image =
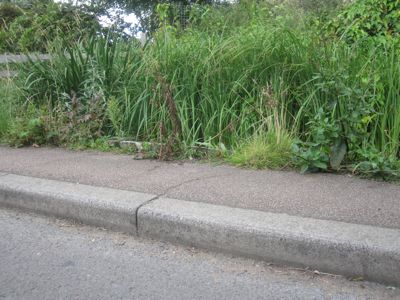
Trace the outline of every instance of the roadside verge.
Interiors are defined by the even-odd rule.
[[[17,208],[54,216],[73,219],[83,223],[153,238],[270,261],[275,263],[307,267],[321,271],[351,276],[360,276],[369,280],[391,284],[400,285],[400,230],[293,216],[180,200],[142,193],[76,184],[9,174],[0,174],[0,205]]]

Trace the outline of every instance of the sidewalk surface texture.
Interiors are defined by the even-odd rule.
[[[162,162],[154,160],[134,160],[132,156],[107,153],[69,151],[64,149],[40,148],[27,148],[15,149],[0,145],[0,172],[112,188],[147,193],[166,198],[172,198],[195,202],[203,202],[212,204],[313,218],[400,229],[400,185],[361,179],[347,175],[319,174],[302,175],[296,172],[280,171],[264,171],[244,170],[229,166],[195,162]]]

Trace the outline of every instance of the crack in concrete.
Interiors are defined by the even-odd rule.
[[[138,207],[136,210],[135,214],[136,220],[135,224],[136,226],[136,232],[138,236],[139,234],[139,229],[138,214],[140,209],[145,206],[167,195],[167,193],[171,192],[171,191],[184,185],[190,183],[203,180],[220,177],[223,175],[215,175],[211,176],[208,176],[196,178],[184,181],[176,185],[172,186],[168,188],[162,193],[158,194],[154,197],[144,202],[140,205]],[[185,199],[180,199],[183,200]]]
[[[139,229],[138,214],[140,209],[150,203],[160,198],[162,196],[160,195],[156,195],[156,196],[144,202],[138,206],[135,212],[135,219],[136,233],[138,237],[139,235]]]
[[[144,173],[150,173],[162,167],[161,165],[157,165],[145,171]]]
[[[8,173],[0,172],[0,177],[6,176],[9,175]]]
[[[165,196],[170,192],[175,189],[179,188],[186,184],[209,179],[221,177],[223,175],[212,175],[214,176],[210,176],[200,177],[184,181],[176,185],[170,187],[165,190],[160,196]]]

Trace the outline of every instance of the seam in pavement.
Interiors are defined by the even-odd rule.
[[[170,187],[166,189],[163,193],[159,195],[159,197],[164,196],[166,196],[166,194],[177,188],[178,188],[186,184],[203,180],[215,178],[221,177],[223,175],[215,175],[211,176],[208,176],[200,177],[184,181],[180,183]],[[227,177],[230,175],[225,175],[223,176]]]
[[[162,166],[161,165],[157,165],[153,167],[144,172],[145,173],[150,173],[160,168],[162,168]]]
[[[167,195],[167,193],[171,192],[171,191],[184,185],[190,183],[207,179],[210,179],[219,177],[222,175],[213,175],[215,176],[210,176],[200,177],[184,181],[176,185],[172,186],[168,188],[162,193],[158,194],[154,197],[146,201],[137,207],[135,214],[136,224],[136,232],[138,236],[139,234],[139,223],[138,219],[139,210],[143,207]],[[225,175],[228,176],[230,175]]]
[[[161,195],[156,195],[156,196],[144,202],[138,206],[135,212],[135,220],[136,234],[139,235],[139,226],[138,215],[140,208],[141,208],[146,205],[160,198],[164,194],[159,194]]]

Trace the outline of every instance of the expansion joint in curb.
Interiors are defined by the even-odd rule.
[[[200,180],[209,179],[216,177],[220,177],[218,176],[210,176],[206,177],[201,177],[188,180],[182,182],[176,185],[170,187],[165,190],[164,192],[157,195],[155,197],[151,199],[146,201],[137,207],[135,215],[136,223],[136,232],[138,236],[139,234],[139,221],[138,214],[140,209],[145,206],[165,196],[171,191],[184,185],[190,183],[195,182]]]
[[[139,211],[142,207],[147,205],[157,200],[161,197],[164,196],[165,193],[163,193],[158,195],[146,201],[137,207],[136,211],[135,212],[135,220],[136,234],[139,235],[139,221],[138,215]]]

